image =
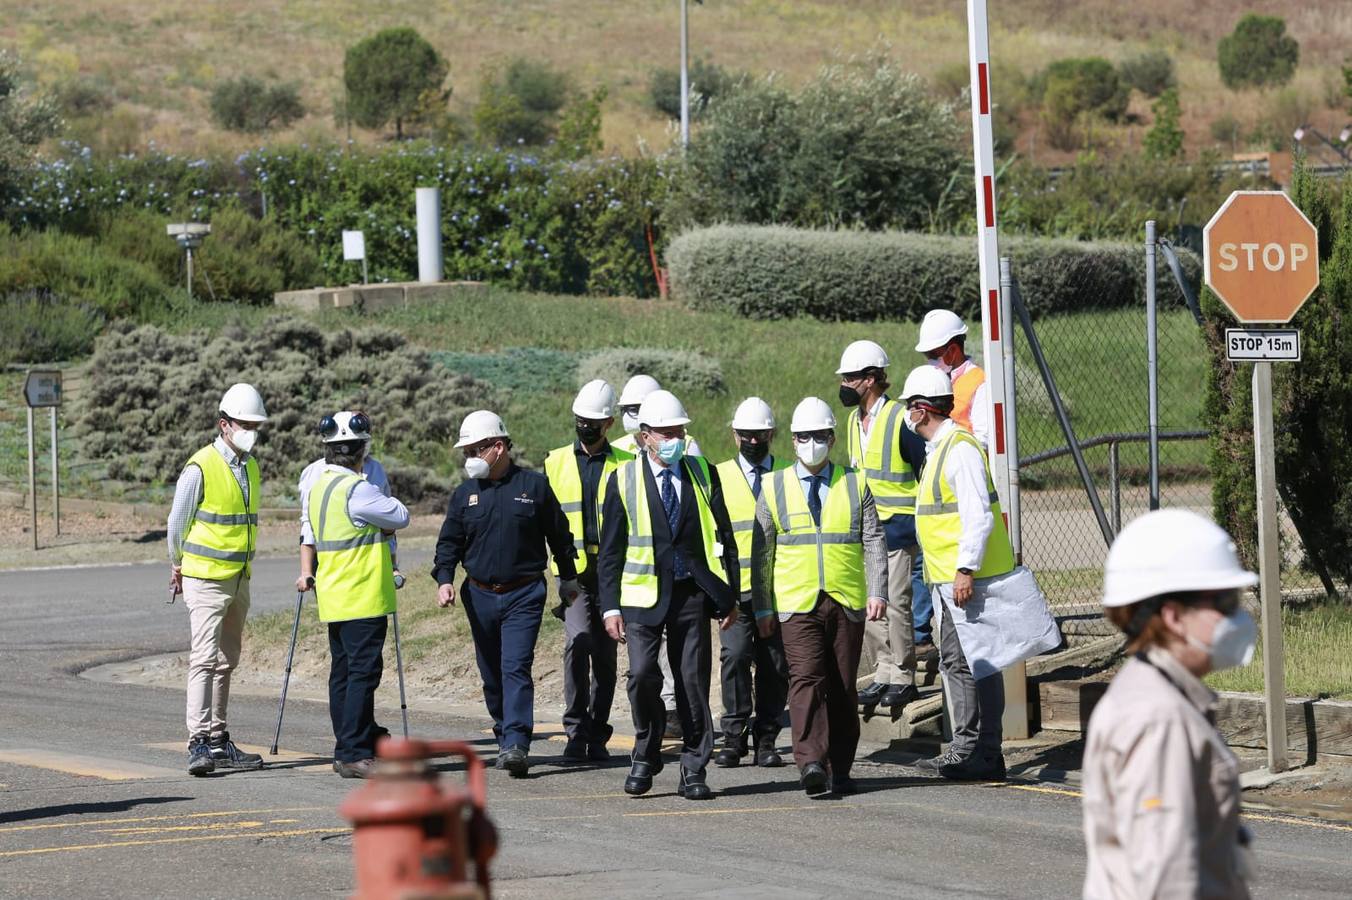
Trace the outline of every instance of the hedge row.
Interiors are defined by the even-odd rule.
[[[805,315],[827,320],[919,319],[930,309],[947,306],[962,315],[979,315],[979,272],[974,238],[891,232],[875,233],[726,225],[689,231],[673,240],[666,254],[674,296],[693,308],[728,311],[750,318],[777,318]],[[1014,237],[1001,240],[1001,253],[1010,257],[1025,300],[1034,315],[1130,306],[1143,303],[1145,278],[1143,246],[1129,243],[1083,242]],[[1162,264],[1159,277],[1160,303],[1182,303],[1182,298]],[[1182,253],[1185,272],[1195,285],[1200,279],[1201,263],[1192,253]]]

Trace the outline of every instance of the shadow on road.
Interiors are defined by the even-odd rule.
[[[6,823],[72,815],[126,812],[140,805],[160,804],[189,801],[195,798],[186,796],[170,796],[166,797],[150,797],[101,802],[77,803],[38,807],[10,812],[0,813],[0,823]]]

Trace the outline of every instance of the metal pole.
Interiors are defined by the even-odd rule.
[[[415,189],[418,265],[418,281],[425,283],[435,283],[443,280],[443,262],[441,238],[441,213],[440,190],[434,187],[420,187]]]
[[[1110,514],[1114,533],[1121,532],[1121,496],[1119,443],[1113,440],[1109,445]]]
[[[368,274],[367,261],[364,256],[361,261],[363,285],[368,284]]]
[[[680,134],[682,151],[688,147],[690,118],[689,101],[688,44],[688,0],[680,0]]]
[[[279,701],[278,714],[274,737],[270,750],[270,755],[276,755],[280,738],[285,703],[290,679],[295,648],[297,640],[299,622],[301,615],[304,596],[304,591],[298,592],[292,633],[287,658],[283,686]]]
[[[1000,264],[1001,300],[999,313],[1000,331],[1004,338],[1002,345],[1005,380],[1005,428],[1009,490],[1005,506],[1008,516],[1007,528],[1017,561],[1022,562],[1021,519],[1021,499],[1020,492],[1016,389],[1016,362],[1011,301],[1013,279],[1011,263],[1009,257],[1001,257]]]
[[[402,655],[398,615],[396,610],[393,614],[393,625],[395,640],[397,669],[400,698],[403,733],[403,737],[407,740],[409,736],[407,707],[406,700],[404,675],[402,663]]]
[[[187,292],[189,301],[192,301],[193,263],[193,254],[191,246],[185,247],[186,259]]]
[[[1147,325],[1149,469],[1149,510],[1156,510],[1160,507],[1159,475],[1158,372],[1157,297],[1156,272],[1156,222],[1150,219],[1146,223],[1146,303]]]
[[[59,469],[57,416],[58,408],[53,405],[50,409],[51,453],[52,487],[53,493],[53,511],[55,534],[60,535],[59,500]]]
[[[1260,581],[1261,621],[1265,693],[1267,758],[1269,771],[1275,773],[1287,769],[1287,740],[1285,710],[1284,647],[1282,628],[1274,432],[1272,402],[1271,362],[1256,362],[1253,373],[1253,399]]]
[[[34,414],[33,409],[30,405],[27,409],[27,438],[29,489],[31,514],[32,548],[35,552],[38,548],[37,521],[36,472],[35,455]]]

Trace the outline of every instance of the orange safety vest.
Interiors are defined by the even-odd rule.
[[[965,372],[953,381],[954,404],[951,418],[968,431],[972,431],[971,411],[976,391],[986,380],[985,371],[980,367],[972,363]]]

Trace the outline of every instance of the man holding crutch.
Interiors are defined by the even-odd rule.
[[[314,535],[314,584],[320,620],[328,624],[331,661],[329,690],[331,719],[335,736],[334,769],[343,778],[367,778],[372,772],[378,731],[374,721],[374,695],[383,671],[382,653],[387,631],[387,617],[396,611],[396,588],[389,536],[408,525],[410,516],[405,506],[366,480],[362,473],[369,435],[369,419],[356,413],[339,424],[335,415],[320,425],[325,441],[325,466],[305,496],[305,507]]]

